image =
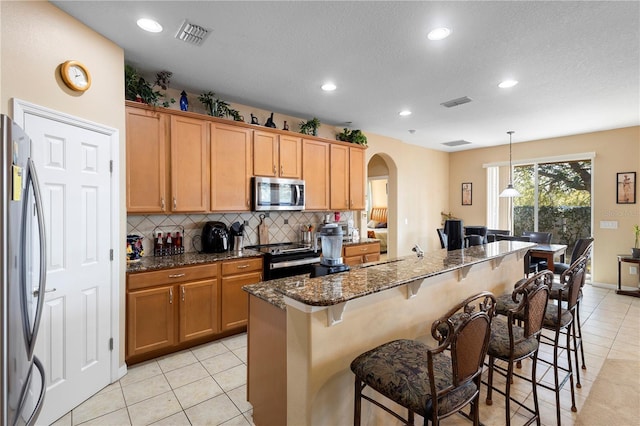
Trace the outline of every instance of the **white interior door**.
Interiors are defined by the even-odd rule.
[[[24,128],[32,140],[32,155],[38,171],[42,193],[47,245],[47,290],[36,351],[45,368],[47,389],[44,405],[37,424],[49,424],[110,383],[111,373],[111,288],[113,281],[111,259],[111,236],[118,231],[111,222],[111,202],[112,180],[110,169],[111,152],[109,135],[40,116],[25,114]]]

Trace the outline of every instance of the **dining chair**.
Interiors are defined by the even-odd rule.
[[[552,233],[548,232],[526,231],[521,234],[524,236],[528,236],[531,242],[542,244],[550,244],[552,237]],[[535,273],[541,270],[549,268],[545,259],[536,257],[531,257],[529,264],[529,273]]]
[[[437,231],[441,246],[442,249],[447,248],[447,236],[444,232],[444,229],[442,228],[437,228]]]
[[[387,342],[360,355],[351,362],[351,369],[355,375],[354,426],[360,425],[361,420],[362,398],[379,407],[406,425],[413,425],[415,414],[423,416],[425,426],[431,421],[436,426],[442,419],[459,412],[479,426],[479,397],[482,371],[487,351],[496,298],[489,292],[482,292],[464,300],[431,325],[431,334],[438,344],[434,349],[419,341],[404,339]],[[406,418],[362,392],[367,386],[408,410]],[[461,411],[468,405],[472,406],[469,414]]]

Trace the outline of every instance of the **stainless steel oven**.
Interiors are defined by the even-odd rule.
[[[304,274],[310,274],[313,266],[320,263],[320,252],[313,249],[312,247],[295,243],[281,243],[277,244],[273,244],[250,246],[244,248],[251,249],[259,251],[264,254],[263,260],[264,270],[264,279],[269,280]]]
[[[305,182],[302,180],[260,177],[254,177],[252,180],[252,206],[254,211],[270,211],[274,210],[295,211],[300,211],[305,209]]]

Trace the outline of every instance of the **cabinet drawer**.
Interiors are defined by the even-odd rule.
[[[127,279],[128,290],[132,290],[166,284],[173,284],[202,279],[217,277],[218,263],[211,263],[202,265],[174,268],[157,271],[128,274]]]
[[[377,243],[364,244],[348,246],[344,246],[344,257],[360,256],[365,254],[378,253],[380,252],[380,244],[376,242]]]
[[[258,257],[256,258],[252,258],[224,261],[222,265],[222,275],[225,276],[241,273],[245,273],[255,271],[262,271],[263,265],[262,258]]]

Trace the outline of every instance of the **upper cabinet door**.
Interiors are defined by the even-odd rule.
[[[293,178],[298,179],[302,178],[302,138],[285,135],[279,135],[279,176],[283,178]]]
[[[167,116],[162,113],[135,108],[126,107],[126,178],[127,212],[132,213],[165,213],[169,211],[169,203],[167,192],[168,151],[167,147],[168,135]]]
[[[349,147],[349,178],[350,210],[365,210],[365,153],[364,149],[353,147]]]
[[[329,161],[330,157],[329,144],[324,142],[303,139],[303,155],[302,162],[303,178],[306,184],[305,192],[306,190],[305,210],[325,211],[329,210]]]
[[[252,144],[252,130],[247,128],[217,123],[211,123],[211,211],[250,211],[250,187],[252,164],[251,148]]]
[[[171,116],[171,184],[172,188],[171,211],[176,212],[207,212],[209,207],[209,148],[209,134],[207,121],[179,116]]]
[[[279,171],[277,154],[278,156],[278,134],[260,131],[254,131],[253,142],[253,174],[257,176],[277,177]]]
[[[349,198],[349,147],[343,145],[331,144],[331,149],[330,162],[331,166],[330,175],[331,189],[330,200],[330,208],[333,210],[348,210],[350,205]]]

